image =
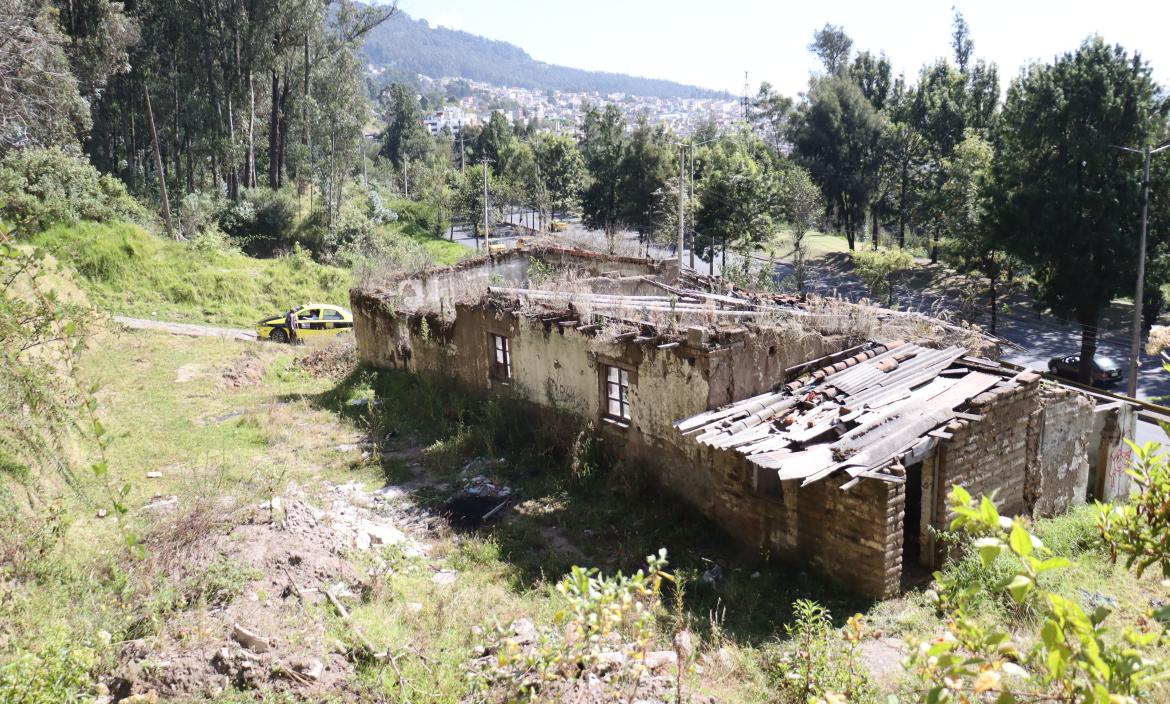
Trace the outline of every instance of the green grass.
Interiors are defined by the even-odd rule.
[[[407,238],[422,246],[425,251],[434,259],[436,264],[445,265],[450,265],[468,256],[472,253],[468,248],[460,244],[435,236],[417,224],[411,223],[395,224],[388,226],[391,232]]]
[[[63,266],[74,268],[84,290],[96,305],[114,313],[182,322],[204,322],[222,325],[248,327],[261,317],[310,301],[347,305],[351,274],[343,269],[316,264],[305,254],[293,254],[273,259],[253,259],[240,253],[201,249],[188,244],[161,239],[130,223],[103,224],[87,222],[71,226],[59,225],[37,236],[32,242],[52,252]]]

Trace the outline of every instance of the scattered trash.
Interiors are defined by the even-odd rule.
[[[713,585],[723,579],[724,575],[723,569],[718,565],[714,565],[714,566],[703,572],[700,578],[700,581],[705,584]]]
[[[151,471],[146,473],[146,478],[153,479],[162,478],[162,473],[158,471]]]
[[[105,518],[108,514],[108,510],[104,508],[97,510],[96,517],[100,519]]]

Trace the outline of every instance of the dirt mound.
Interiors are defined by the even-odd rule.
[[[221,372],[219,380],[220,387],[229,389],[250,387],[258,385],[262,382],[268,366],[266,362],[254,353],[249,351],[239,357],[232,365]]]
[[[316,348],[299,358],[296,362],[296,366],[307,371],[314,376],[332,379],[341,379],[354,370],[357,364],[356,345],[352,335],[345,335],[327,345]]]
[[[350,551],[366,551],[381,545],[397,545],[407,554],[425,554],[426,548],[411,534],[423,525],[415,507],[382,490],[367,493],[355,483],[329,487],[325,509],[314,507],[297,488],[267,503],[237,507],[205,502],[176,510],[160,518],[147,540],[148,554],[158,572],[169,576],[165,587],[176,595],[176,604],[156,635],[126,643],[106,684],[114,702],[135,694],[164,698],[217,697],[233,688],[286,692],[298,698],[319,699],[325,692],[344,693],[354,674],[351,650],[328,633],[328,620],[335,603],[352,603],[367,591],[367,575],[359,573],[345,556]],[[369,574],[389,568],[371,551],[375,566]]]

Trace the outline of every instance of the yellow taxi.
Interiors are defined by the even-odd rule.
[[[353,328],[353,315],[348,309],[335,305],[310,303],[296,308],[293,313],[297,339],[302,341],[351,333]],[[257,325],[256,331],[258,339],[286,343],[290,340],[287,322],[287,313],[280,313],[261,320]]]

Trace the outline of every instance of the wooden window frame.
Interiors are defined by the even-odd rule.
[[[494,333],[489,333],[490,352],[489,361],[489,376],[494,382],[511,383],[513,376],[510,337]]]
[[[602,417],[606,420],[622,424],[629,424],[632,419],[632,403],[630,399],[630,392],[632,372],[624,367],[603,363],[601,381],[602,409]],[[615,403],[617,412],[613,412]]]

